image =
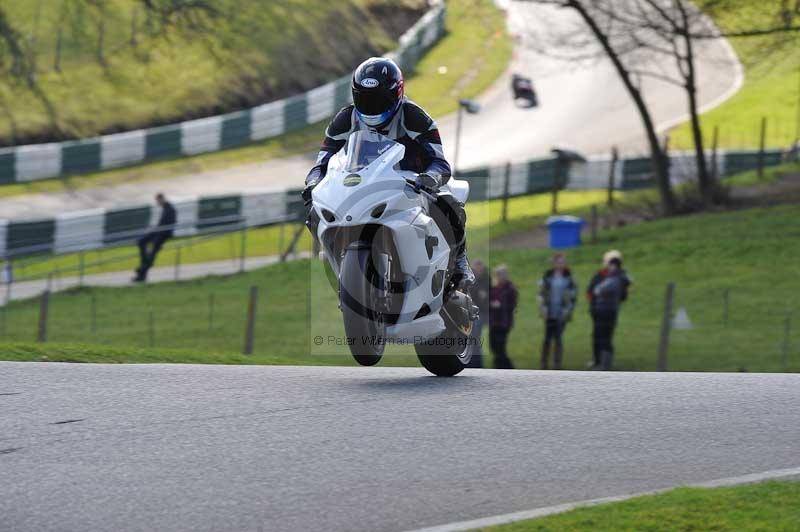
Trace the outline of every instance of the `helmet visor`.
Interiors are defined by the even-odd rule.
[[[392,109],[396,102],[391,92],[383,90],[363,91],[353,90],[353,101],[356,108],[362,115],[380,115]]]

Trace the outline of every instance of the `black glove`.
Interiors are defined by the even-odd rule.
[[[312,192],[314,188],[318,185],[319,181],[314,181],[307,183],[301,195],[305,206],[310,206],[312,203]]]
[[[437,192],[440,186],[440,182],[437,176],[432,175],[427,173],[421,173],[416,177],[415,184],[415,188],[418,190],[423,190],[434,193]]]

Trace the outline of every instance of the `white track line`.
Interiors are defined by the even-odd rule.
[[[607,497],[561,504],[524,511],[493,516],[420,529],[412,532],[458,532],[499,525],[551,515],[566,512],[574,509],[627,500],[632,498],[663,493],[680,486],[673,487],[625,495]],[[775,470],[685,485],[689,487],[696,487],[711,488],[738,485],[794,476],[800,476],[800,467],[785,469]]]

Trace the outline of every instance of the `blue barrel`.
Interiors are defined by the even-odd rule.
[[[581,231],[585,221],[580,218],[572,216],[552,216],[547,220],[547,224],[549,231],[549,243],[551,248],[556,249],[561,249],[575,247],[581,245]]]

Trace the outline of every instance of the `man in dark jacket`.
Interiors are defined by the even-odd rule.
[[[490,312],[491,278],[489,272],[484,263],[480,260],[476,260],[473,264],[473,269],[475,276],[475,282],[470,291],[473,303],[479,308],[479,318],[473,323],[472,338],[476,343],[469,366],[473,368],[483,368],[482,356],[483,354],[481,341],[484,324],[488,324]]]
[[[577,289],[564,255],[559,253],[553,256],[552,268],[546,271],[539,283],[539,304],[541,316],[545,322],[545,335],[542,346],[540,365],[541,369],[548,369],[551,345],[554,344],[554,351],[553,355],[554,369],[562,370],[563,350],[562,336],[567,323],[571,318],[576,303]]]
[[[612,370],[614,352],[613,343],[613,336],[621,304],[627,299],[628,288],[631,283],[622,265],[621,255],[617,252],[611,252],[606,256],[607,264],[592,279],[587,290],[590,307],[590,313],[593,320],[593,341],[594,369]]]
[[[173,232],[176,221],[176,212],[174,206],[168,201],[162,193],[158,193],[155,198],[156,202],[162,209],[160,218],[158,224],[139,239],[137,243],[140,251],[140,265],[135,269],[136,274],[132,281],[136,282],[142,282],[146,281],[148,271],[154,263],[157,255],[165,242],[173,236]]]
[[[517,304],[518,292],[508,277],[508,268],[504,265],[500,265],[494,270],[497,281],[491,291],[490,302],[490,329],[489,334],[490,344],[495,360],[495,369],[514,369],[513,364],[508,356],[507,349],[508,336],[513,326],[514,312]]]

